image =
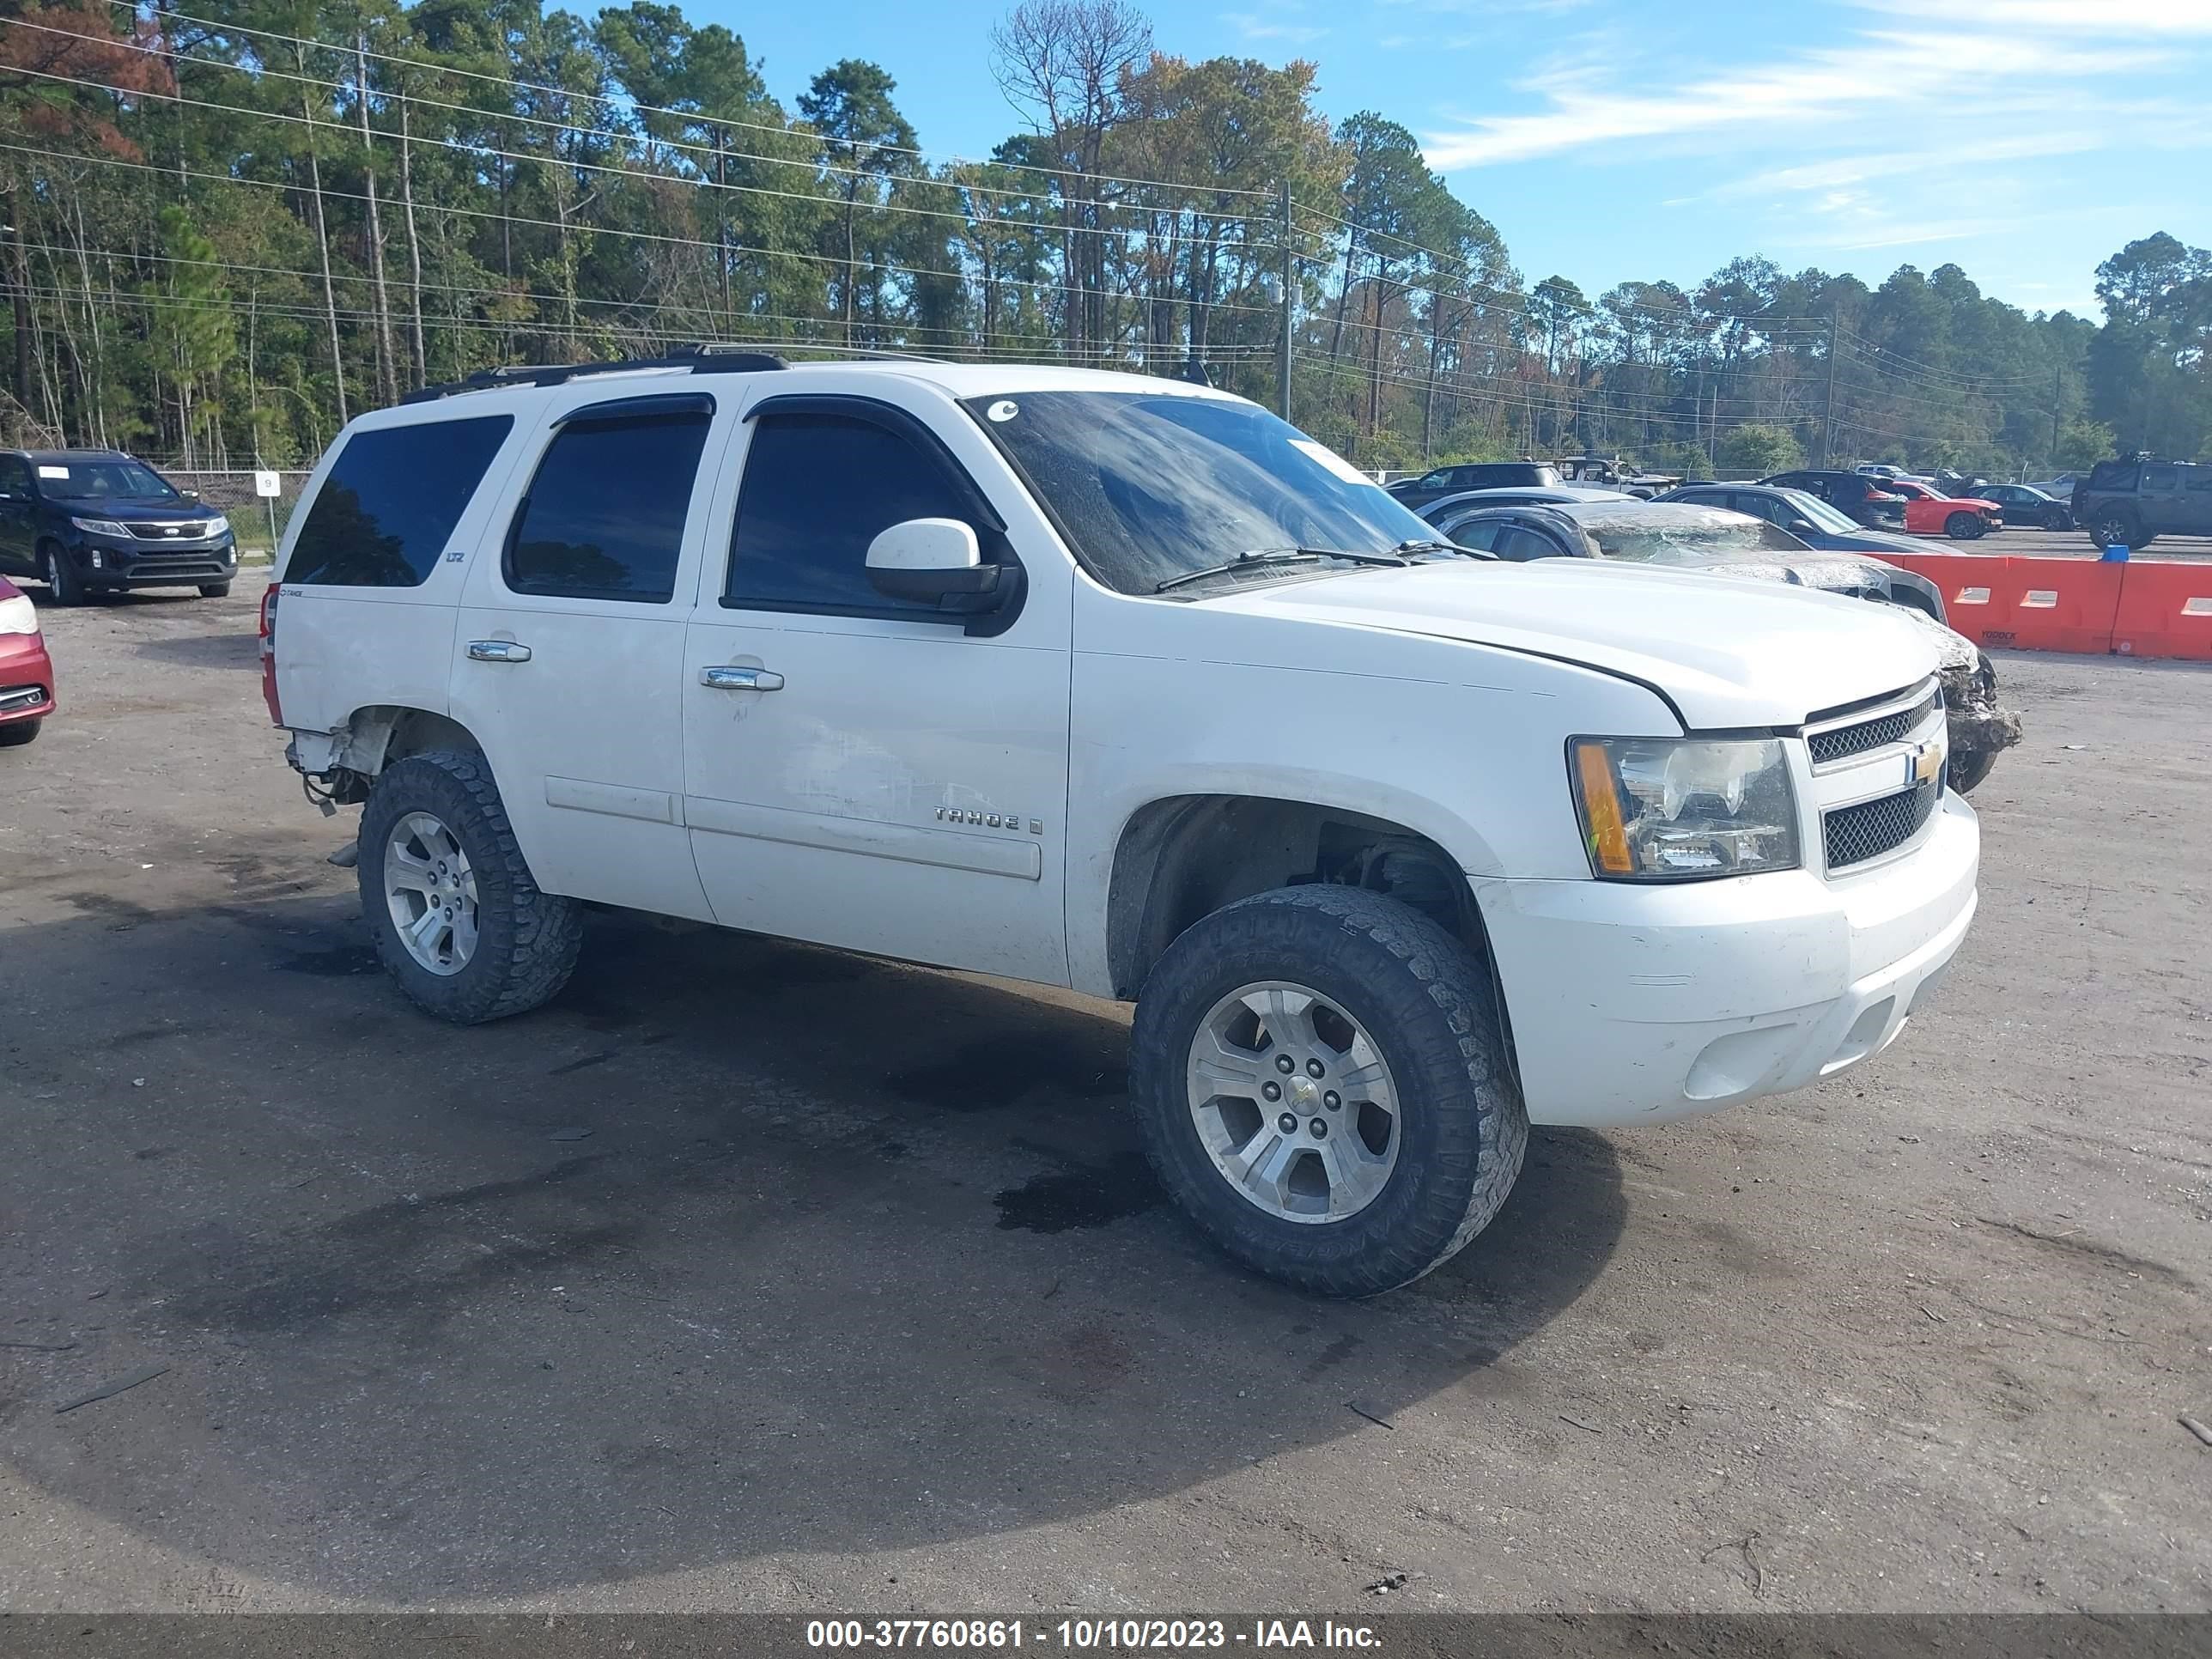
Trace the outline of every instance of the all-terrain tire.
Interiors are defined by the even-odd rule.
[[[2138,515],[2126,507],[2099,510],[2087,526],[2092,544],[2101,548],[2122,544],[2136,551],[2149,544],[2151,538],[2145,532]]]
[[[1410,907],[1376,893],[1340,886],[1314,885],[1266,892],[1212,913],[1179,935],[1152,971],[1138,1002],[1132,1037],[1131,1093],[1150,1162],[1168,1192],[1215,1243],[1254,1269],[1304,1289],[1347,1297],[1375,1295],[1416,1280],[1455,1255],[1498,1214],[1519,1175],[1527,1145],[1527,1113],[1506,1057],[1491,981],[1480,960],[1443,927]],[[1365,1028],[1389,1067],[1400,1102],[1400,1149],[1389,1179],[1367,1206],[1338,1222],[1284,1220],[1249,1200],[1214,1165],[1194,1122],[1186,1077],[1192,1042],[1211,1009],[1239,987],[1272,981],[1301,984],[1334,1002]]]
[[[486,760],[473,751],[435,750],[408,756],[380,774],[363,811],[356,867],[363,913],[382,963],[409,998],[425,1012],[453,1024],[471,1024],[502,1018],[538,1007],[559,992],[574,969],[582,940],[582,907],[577,901],[539,890],[520,849]],[[478,902],[478,943],[465,965],[451,975],[434,974],[416,961],[398,936],[384,889],[386,848],[395,827],[408,813],[431,813],[453,833],[476,875]]]

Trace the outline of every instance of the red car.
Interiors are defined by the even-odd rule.
[[[1948,498],[1923,483],[1892,478],[1882,483],[1885,491],[1905,497],[1905,524],[1908,532],[1926,535],[1946,535],[1955,539],[1973,539],[2004,526],[2002,509],[1997,503],[1980,498]]]
[[[0,576],[0,747],[25,744],[36,738],[45,718],[55,709],[55,674],[40,632],[38,615],[32,601],[3,576]]]

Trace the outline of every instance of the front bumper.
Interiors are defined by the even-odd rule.
[[[1908,856],[1828,879],[1808,870],[1663,887],[1582,880],[1478,879],[1474,884],[1500,975],[1528,1115],[1536,1123],[1608,1127],[1665,1121],[1802,1086],[1871,1057],[1895,1040],[1956,952],[1976,909],[1979,827],[1970,806],[1947,794],[1928,835]]]
[[[234,578],[238,566],[234,537],[227,535],[211,542],[196,544],[117,538],[80,532],[76,544],[64,550],[86,585],[97,587],[185,586],[229,581]]]
[[[40,636],[34,635],[0,635],[0,724],[42,719],[53,711],[55,679],[52,664]]]

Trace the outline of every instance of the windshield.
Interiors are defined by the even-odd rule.
[[[1816,527],[1832,533],[1861,534],[1861,527],[1832,505],[1806,491],[1786,489],[1779,491],[1792,507]]]
[[[1008,454],[1092,575],[1120,592],[1150,595],[1164,584],[1256,551],[1300,549],[1382,556],[1407,542],[1435,540],[1434,529],[1335,455],[1273,415],[1241,400],[1174,393],[1048,392],[966,400],[964,406]],[[1279,579],[1286,574],[1310,575],[1317,567],[1254,565],[1223,580]]]
[[[180,495],[153,471],[138,462],[125,460],[70,461],[64,462],[39,462],[36,469],[42,492],[52,496],[164,501],[181,500]]]
[[[1717,557],[1750,553],[1802,553],[1804,544],[1769,521],[1725,510],[1681,504],[1626,502],[1590,504],[1565,508],[1607,558],[1666,564],[1702,564]]]

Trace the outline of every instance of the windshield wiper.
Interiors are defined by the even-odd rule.
[[[1428,552],[1440,552],[1470,557],[1481,556],[1478,552],[1446,539],[1431,538],[1410,538],[1397,544],[1392,551],[1400,555]]]
[[[1224,562],[1167,578],[1155,585],[1156,594],[1189,583],[1250,567],[1301,562],[1334,558],[1365,565],[1405,567],[1410,561],[1393,554],[1376,554],[1299,547],[1249,549]]]

